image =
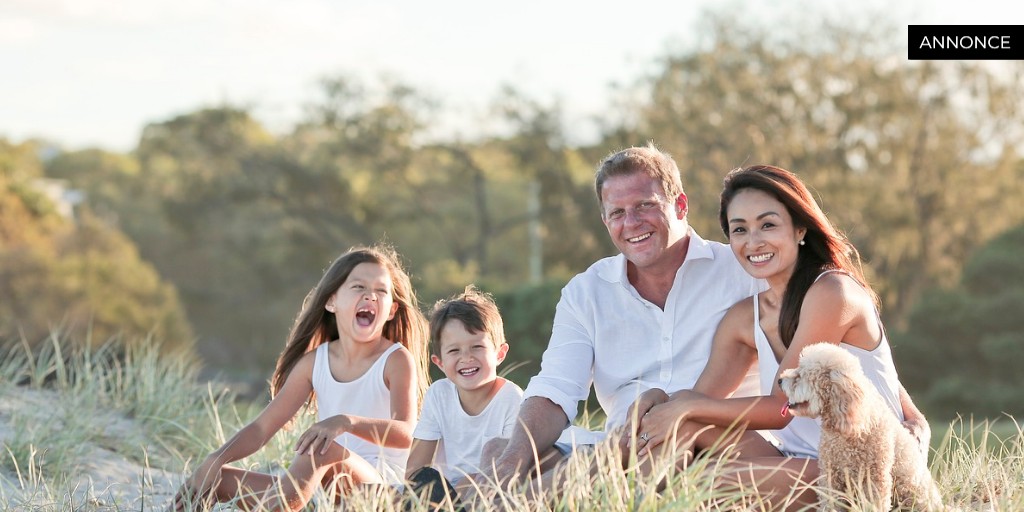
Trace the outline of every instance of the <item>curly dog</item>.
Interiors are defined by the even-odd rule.
[[[940,495],[916,441],[902,425],[864,374],[857,358],[840,347],[827,343],[817,343],[804,348],[797,367],[783,372],[780,376],[780,386],[789,399],[789,410],[793,415],[821,419],[822,433],[819,455],[824,486],[838,493],[840,497],[867,500],[876,510],[890,510],[895,495],[897,505],[902,508],[937,510],[942,508]]]

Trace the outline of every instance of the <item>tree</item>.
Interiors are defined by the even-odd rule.
[[[999,236],[978,250],[970,259],[957,286],[945,289],[930,290],[912,310],[907,330],[894,337],[894,350],[905,363],[901,368],[901,377],[907,387],[929,410],[948,417],[956,414],[995,417],[1005,413],[1020,416],[1024,411],[1019,398],[1019,384],[1024,378],[1024,318],[1020,313],[1024,308],[1024,259],[1019,257],[1024,247],[1024,224]]]
[[[55,330],[77,342],[103,343],[115,336],[122,336],[126,343],[139,343],[152,337],[162,342],[165,349],[192,347],[192,334],[173,287],[160,279],[152,267],[140,258],[134,244],[121,233],[95,218],[87,209],[78,210],[72,218],[64,217],[52,199],[41,192],[42,165],[37,156],[38,148],[33,142],[14,146],[0,140],[0,202],[0,340],[8,342],[22,338],[34,344]]]
[[[953,283],[967,252],[999,231],[1024,219],[1024,208],[1015,200],[1024,190],[1019,167],[1015,167],[1024,114],[1018,101],[1019,65],[1015,77],[1005,78],[976,63],[900,63],[900,43],[887,37],[884,22],[865,29],[819,19],[796,26],[815,27],[816,32],[780,29],[771,24],[752,26],[730,17],[710,15],[702,25],[711,28],[701,48],[666,54],[658,70],[630,92],[636,114],[628,127],[606,127],[610,140],[621,140],[627,131],[638,141],[654,140],[676,157],[691,204],[691,224],[708,237],[719,233],[717,193],[728,169],[756,163],[771,163],[795,171],[812,187],[832,221],[847,232],[864,257],[882,298],[887,322],[900,326],[927,283]]]

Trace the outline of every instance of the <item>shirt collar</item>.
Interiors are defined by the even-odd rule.
[[[688,231],[689,239],[687,253],[684,265],[687,261],[699,259],[705,259],[714,260],[715,256],[714,252],[709,242],[700,237],[692,227]],[[606,267],[599,272],[599,276],[606,281],[612,283],[627,283],[627,259],[621,252],[613,258],[613,264]]]

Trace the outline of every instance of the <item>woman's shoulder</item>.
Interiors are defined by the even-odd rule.
[[[725,318],[740,319],[744,319],[748,318],[752,321],[754,313],[754,302],[757,298],[758,294],[756,294],[737,301],[727,310]]]
[[[832,318],[842,323],[853,321],[858,318],[865,318],[875,311],[875,304],[873,298],[863,286],[851,275],[841,272],[828,272],[815,281],[808,290],[801,307],[801,318],[808,314],[814,317]]]
[[[815,280],[808,290],[805,302],[809,298],[816,301],[821,300],[835,301],[844,303],[859,302],[870,297],[864,287],[851,275],[842,271],[826,271]]]
[[[744,340],[752,343],[752,337],[754,318],[754,301],[758,295],[753,296],[742,299],[729,308],[718,325],[717,331],[720,333],[728,333],[731,338]]]

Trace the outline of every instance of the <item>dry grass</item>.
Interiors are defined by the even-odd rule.
[[[38,349],[30,350],[26,343],[9,344],[0,355],[0,510],[100,511],[159,510],[167,506],[184,471],[219,444],[259,410],[259,405],[237,403],[229,391],[196,383],[197,363],[184,355],[162,354],[151,344],[136,344],[130,349],[112,342],[97,349],[72,348],[56,334]],[[752,491],[723,491],[715,489],[716,461],[700,462],[680,472],[670,466],[647,479],[619,469],[607,452],[599,450],[574,458],[556,498],[532,499],[527,492],[501,492],[474,507],[479,510],[587,510],[610,511],[716,510],[765,510],[769,506]],[[940,435],[932,456],[932,470],[950,507],[964,510],[1024,510],[1024,436],[1019,425],[1008,417],[996,422],[953,421]],[[319,510],[428,510],[426,503],[388,488],[361,490],[336,507],[331,496],[317,495],[309,508]],[[295,431],[278,434],[266,449],[239,464],[267,471],[280,471],[290,460]],[[662,479],[669,484],[659,493],[655,484]],[[296,427],[299,432],[311,420],[307,417]],[[601,468],[592,476],[591,466]],[[229,504],[217,508],[232,511]]]

